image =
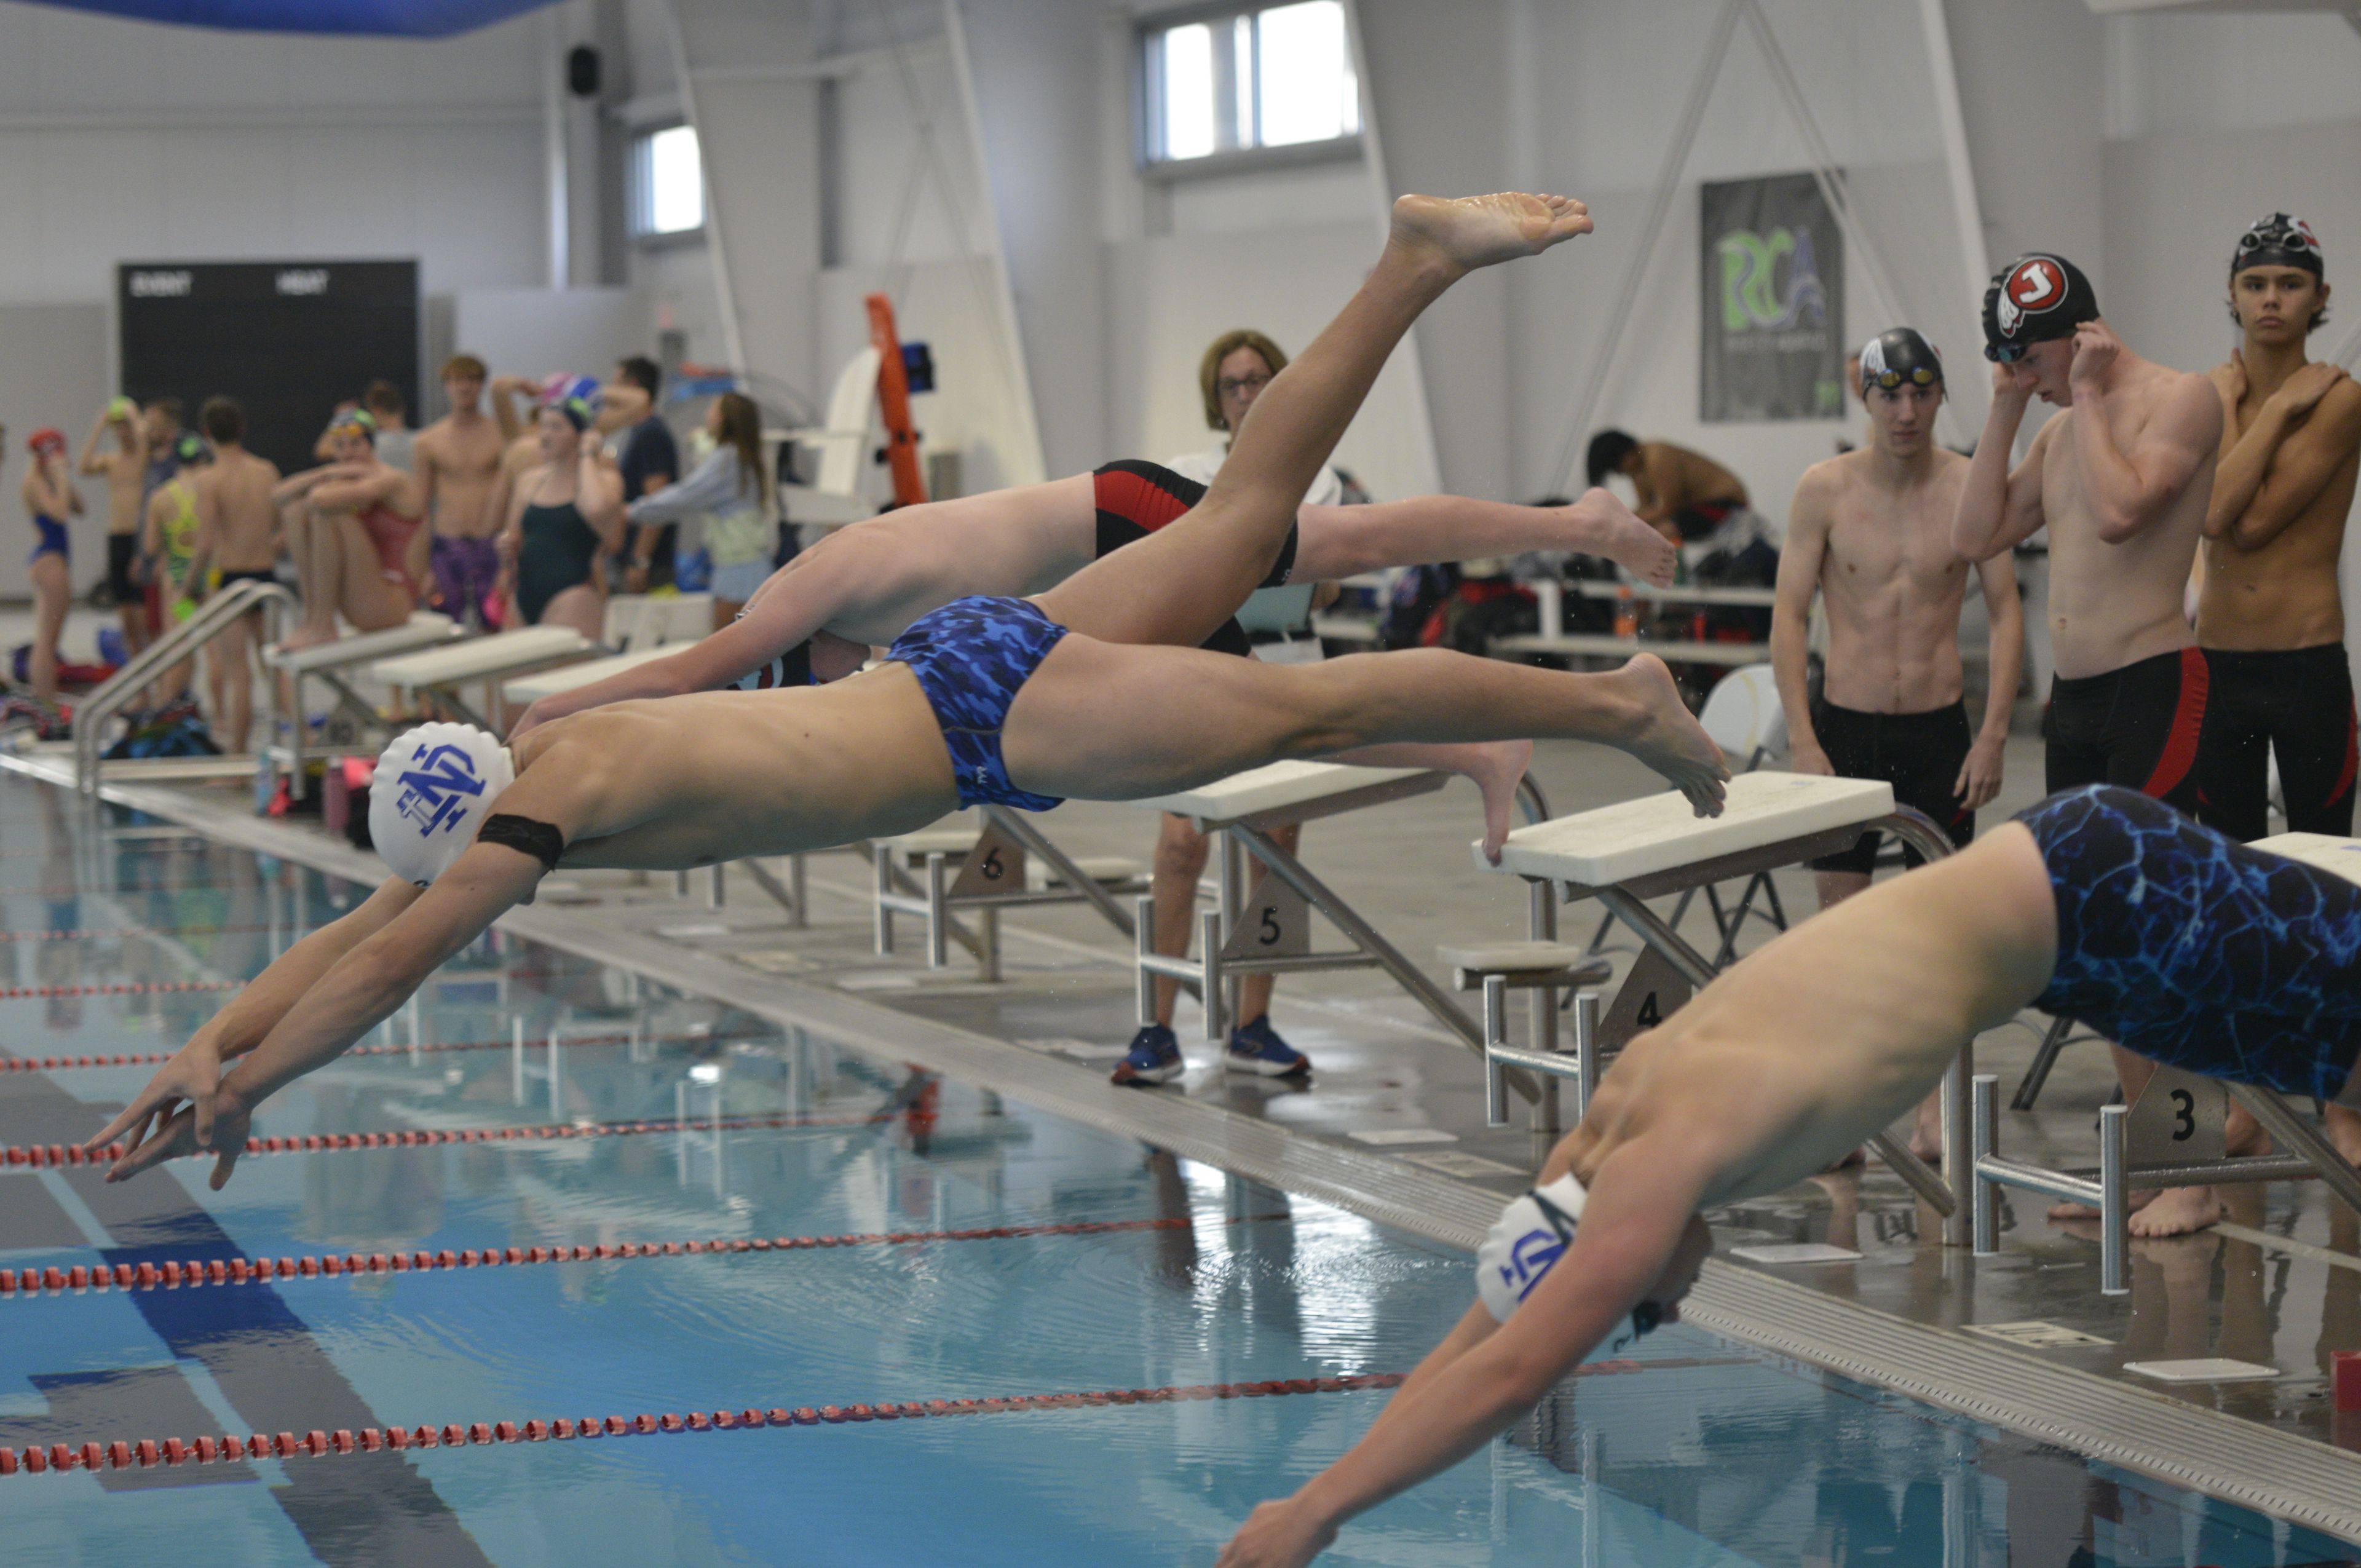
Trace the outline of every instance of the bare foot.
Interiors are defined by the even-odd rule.
[[[292,652],[334,641],[337,636],[333,629],[323,629],[306,626],[299,628],[281,641],[278,647],[280,652]]]
[[[2212,1226],[2223,1218],[2223,1208],[2211,1187],[2168,1189],[2130,1218],[2127,1228],[2132,1235],[2151,1238],[2187,1234]]]
[[[1909,1148],[1919,1158],[1939,1167],[1942,1156],[1940,1102],[1938,1091],[1921,1102],[1916,1111]]]
[[[2229,1107],[2224,1127],[2225,1157],[2235,1157],[2268,1155],[2273,1152],[2272,1142],[2268,1133],[2244,1106],[2233,1101]]]
[[[1443,199],[1415,194],[1400,196],[1393,205],[1391,241],[1408,249],[1433,253],[1465,271],[1538,253],[1593,228],[1584,203],[1562,196],[1506,192],[1455,199]]]
[[[1502,845],[1510,830],[1518,785],[1528,767],[1532,749],[1531,740],[1510,740],[1466,746],[1468,757],[1459,771],[1477,784],[1482,797],[1484,822],[1483,853],[1489,863],[1498,864]]]
[[[1570,506],[1559,510],[1571,520],[1584,523],[1590,542],[1589,552],[1613,561],[1658,587],[1668,587],[1674,582],[1678,550],[1652,525],[1640,519],[1611,490],[1594,487]]]
[[[2062,1201],[2052,1205],[2046,1212],[2048,1218],[2053,1221],[2091,1221],[2102,1218],[2101,1212],[2096,1208],[2075,1201]],[[2129,1211],[2136,1213],[2156,1200],[2159,1193],[2153,1190],[2134,1190],[2126,1195]]]
[[[1642,653],[1635,656],[1608,679],[1622,682],[1641,707],[1633,734],[1622,743],[1623,749],[1662,774],[1689,799],[1698,817],[1720,815],[1729,772],[1719,749],[1689,713],[1665,664],[1656,655]]]

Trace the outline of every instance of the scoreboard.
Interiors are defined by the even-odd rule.
[[[223,394],[239,400],[247,414],[249,448],[290,472],[314,466],[312,446],[338,402],[357,398],[369,381],[383,378],[399,387],[413,417],[420,407],[421,313],[415,260],[221,263],[152,262],[119,264],[117,282],[121,391],[143,403],[169,394],[183,400],[192,429],[203,399]]]

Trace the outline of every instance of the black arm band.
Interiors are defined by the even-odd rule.
[[[562,833],[553,826],[513,814],[496,814],[487,817],[478,835],[478,842],[501,846],[524,853],[542,862],[546,870],[555,872],[566,847]]]

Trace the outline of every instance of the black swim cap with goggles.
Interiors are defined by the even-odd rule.
[[[2308,223],[2289,214],[2276,212],[2252,225],[2238,241],[2230,267],[2231,275],[2256,266],[2277,266],[2299,269],[2320,278],[2324,277],[2324,259],[2322,246]]]
[[[1944,380],[1940,354],[1917,330],[1897,326],[1871,340],[1860,352],[1860,393],[1865,400],[1873,388],[1893,391],[1906,384],[1924,389],[1942,385]]]
[[[1983,301],[1982,314],[1986,358],[2004,365],[2022,359],[2036,343],[2070,338],[2083,323],[2099,319],[2100,313],[2092,284],[2074,264],[2052,253],[2031,253],[2019,258],[1993,278]]]

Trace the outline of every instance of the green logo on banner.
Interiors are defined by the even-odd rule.
[[[1716,248],[1721,262],[1722,325],[1727,333],[1784,329],[1806,321],[1815,325],[1826,325],[1826,292],[1817,273],[1811,234],[1781,226],[1761,236],[1745,229],[1731,230],[1718,240]],[[1785,297],[1781,299],[1778,288],[1781,261],[1786,261]]]

